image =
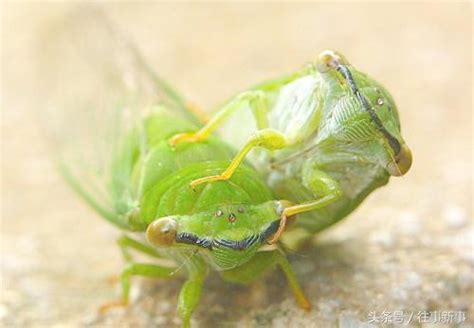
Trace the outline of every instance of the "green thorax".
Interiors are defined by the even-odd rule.
[[[230,179],[201,185],[193,190],[189,184],[194,180],[206,176],[219,174],[228,166],[234,154],[233,150],[220,140],[211,137],[206,142],[178,144],[175,148],[169,145],[168,139],[176,133],[191,131],[188,124],[166,114],[157,114],[145,120],[147,151],[141,156],[137,156],[131,178],[134,191],[139,196],[137,205],[138,215],[130,216],[133,230],[144,231],[154,221],[165,218],[175,221],[177,227],[174,245],[162,249],[176,259],[189,256],[203,259],[217,270],[228,270],[248,261],[277,229],[282,209],[279,203],[273,200],[271,192],[254,169],[246,165],[241,165]],[[162,132],[162,125],[175,127],[174,131]],[[159,128],[150,128],[150,123],[155,120]]]
[[[214,231],[222,231],[228,225],[232,226],[233,234],[244,226],[251,229],[256,221],[255,229],[259,229],[263,221],[247,219],[253,216],[252,205],[259,205],[272,200],[272,194],[265,185],[263,181],[253,169],[245,165],[241,166],[230,180],[212,183],[199,186],[194,191],[190,186],[190,182],[198,178],[221,173],[228,165],[234,154],[234,150],[216,138],[209,138],[206,142],[178,144],[175,148],[168,144],[168,139],[177,133],[191,131],[196,129],[187,122],[178,119],[173,115],[161,112],[150,115],[144,122],[146,141],[146,151],[141,155],[136,156],[133,169],[130,177],[134,192],[138,197],[138,203],[139,215],[134,217],[133,224],[133,230],[144,230],[150,222],[157,218],[170,215],[193,216],[189,223],[184,218],[182,226],[184,230],[187,224],[197,223],[190,231],[194,231],[199,235],[199,229],[213,229],[205,231],[210,235]],[[215,213],[223,212],[224,220],[215,220]],[[263,215],[269,219],[275,220],[275,215]],[[237,217],[228,219],[231,214]],[[202,215],[202,219],[195,218]],[[216,225],[211,227],[211,223]]]

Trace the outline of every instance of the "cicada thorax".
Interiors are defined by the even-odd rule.
[[[205,175],[218,174],[228,165],[229,161],[206,161],[187,165],[162,179],[153,187],[146,191],[140,205],[141,218],[147,227],[148,240],[154,245],[176,252],[181,252],[202,258],[216,270],[228,270],[249,261],[271,235],[278,229],[281,212],[277,202],[272,200],[272,195],[254,170],[244,166],[238,169],[235,175],[228,181],[221,181],[194,189],[190,187],[190,182]],[[172,240],[163,235],[160,229],[166,224],[173,229]]]
[[[192,188],[190,182],[202,177],[221,173],[230,163],[234,150],[218,139],[211,138],[203,142],[180,144],[174,147],[167,141],[173,134],[194,129],[186,123],[181,124],[179,119],[168,113],[155,111],[145,118],[138,129],[130,134],[123,147],[123,153],[118,156],[113,173],[123,178],[115,181],[117,195],[122,195],[123,201],[117,201],[131,230],[148,231],[169,227],[175,229],[173,238],[151,237],[152,243],[159,247],[165,246],[169,250],[190,254],[196,250],[216,269],[221,270],[232,268],[249,260],[253,255],[277,229],[281,211],[264,181],[252,167],[241,165],[230,179]],[[130,188],[120,189],[128,176]],[[135,197],[126,197],[130,192]],[[136,203],[131,203],[130,199],[136,199]]]

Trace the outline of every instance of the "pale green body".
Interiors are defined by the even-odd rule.
[[[268,126],[283,133],[288,139],[288,147],[281,150],[261,152],[251,161],[266,178],[270,187],[278,198],[285,199],[298,203],[309,201],[318,196],[318,190],[314,190],[309,182],[314,171],[319,170],[327,174],[335,181],[342,192],[340,197],[332,204],[299,215],[295,226],[300,226],[313,233],[317,232],[328,227],[352,212],[372,191],[388,182],[389,175],[384,168],[374,157],[384,152],[379,136],[354,98],[344,86],[314,70],[310,69],[292,79],[266,93],[268,100]],[[384,97],[386,106],[391,106],[396,113],[396,108],[390,96],[379,84],[360,73],[359,80],[364,80],[366,93],[371,93],[373,103],[379,95]],[[265,86],[254,90],[266,90]],[[391,158],[380,158],[387,161]]]
[[[198,303],[204,279],[210,269],[219,271],[223,279],[234,282],[247,283],[255,279],[262,273],[274,265],[279,265],[284,272],[295,295],[302,306],[309,306],[283,253],[275,247],[262,251],[266,241],[277,229],[281,213],[280,203],[274,200],[272,194],[255,170],[243,165],[230,180],[200,187],[194,190],[190,186],[190,182],[197,178],[222,171],[228,164],[234,152],[231,148],[216,138],[211,138],[205,142],[171,147],[166,140],[174,134],[196,128],[193,124],[161,108],[157,108],[141,121],[119,144],[119,150],[111,165],[109,191],[114,201],[113,208],[107,209],[86,194],[82,188],[82,183],[67,175],[71,183],[99,213],[113,223],[134,234],[127,234],[118,241],[130,264],[122,273],[123,300],[120,304],[127,304],[131,276],[136,275],[170,278],[181,272],[187,273],[188,279],[179,296],[178,311],[185,327],[189,325],[191,315]],[[162,218],[171,218],[177,222],[175,242],[166,247],[153,247],[142,242],[146,239],[135,235],[145,232],[149,226]],[[134,263],[129,253],[130,248],[158,258],[171,260],[175,265],[171,268],[151,263]]]
[[[411,155],[401,135],[397,109],[391,96],[379,83],[347,64],[320,69],[312,65],[292,75],[267,82],[239,94],[221,106],[215,115],[200,131],[190,137],[185,135],[184,140],[205,140],[206,136],[222,125],[222,139],[242,149],[234,159],[234,168],[248,153],[248,159],[264,177],[277,198],[289,200],[298,205],[291,212],[299,215],[293,228],[299,228],[308,237],[312,234],[330,226],[354,210],[372,191],[388,182],[390,175],[401,175],[407,171],[411,163]],[[243,112],[251,110],[256,125],[252,135],[245,134],[243,127],[251,125]],[[208,183],[217,180],[224,180],[233,174],[229,168],[220,175],[204,179]],[[332,57],[340,60],[337,53],[329,52]],[[229,124],[224,122],[236,112]],[[243,146],[241,140],[247,139]],[[400,157],[404,162],[402,168]]]

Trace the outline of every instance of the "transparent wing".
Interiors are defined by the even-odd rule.
[[[136,130],[149,107],[160,104],[198,124],[198,119],[188,111],[183,98],[153,72],[141,56],[136,47],[120,33],[100,10],[87,8],[72,12],[60,21],[51,24],[41,40],[40,73],[42,89],[40,93],[44,105],[41,111],[42,119],[45,123],[54,154],[60,164],[63,174],[76,191],[98,212],[108,220],[124,228],[130,228],[127,218],[136,208],[139,196],[131,185],[133,163],[139,157],[137,152],[146,152],[140,133],[131,132]]]

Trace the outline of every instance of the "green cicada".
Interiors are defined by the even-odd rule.
[[[161,278],[172,278],[179,265],[186,270],[188,278],[181,290],[178,302],[178,312],[185,326],[189,325],[191,315],[198,303],[205,276],[212,269],[217,270],[224,280],[245,283],[251,281],[274,264],[279,265],[285,274],[299,304],[306,309],[310,307],[284,255],[278,248],[262,249],[278,229],[283,212],[288,205],[286,201],[274,201],[271,192],[255,170],[241,165],[230,180],[195,189],[189,186],[193,180],[222,171],[229,163],[233,153],[231,148],[216,138],[210,138],[205,142],[171,147],[167,141],[174,134],[196,128],[190,122],[168,113],[165,108],[151,110],[150,114],[140,122],[141,126],[132,132],[125,141],[122,151],[113,163],[111,192],[116,200],[115,210],[108,215],[109,220],[127,231],[143,232],[146,236],[147,244],[128,237],[121,237],[120,244],[125,251],[130,247],[154,257],[172,259],[176,267],[166,267],[151,263],[130,263],[122,274],[123,298],[118,304],[127,304],[131,276],[138,275]],[[126,188],[122,180],[114,181],[115,177],[128,177]],[[79,182],[71,180],[73,185],[80,190]]]
[[[218,174],[192,181],[193,186],[227,180],[231,177],[253,147],[262,147],[263,151],[253,153],[250,159],[252,163],[264,177],[276,196],[292,201],[295,205],[285,208],[279,231],[271,241],[277,241],[285,226],[285,217],[299,214],[297,222],[298,236],[309,236],[333,224],[354,210],[369,193],[388,182],[389,176],[401,176],[409,170],[412,161],[411,152],[402,137],[397,109],[392,97],[382,85],[350,65],[344,57],[335,51],[322,51],[315,63],[293,74],[264,83],[239,94],[221,106],[215,116],[197,132],[182,133],[170,139],[170,144],[203,141],[234,112],[250,110],[256,123],[256,131],[249,137],[229,166]],[[238,147],[239,139],[245,139],[241,127],[250,124],[237,118],[225,127],[223,139]]]
[[[100,19],[85,17],[70,17],[66,27],[62,26],[63,38],[55,34],[49,37],[50,43],[45,51],[46,59],[54,61],[59,82],[47,86],[57,92],[47,107],[55,107],[74,124],[62,127],[62,138],[56,138],[61,150],[59,160],[64,175],[73,188],[102,216],[125,232],[118,242],[128,262],[121,276],[123,296],[119,301],[106,304],[101,310],[128,303],[131,277],[137,275],[169,279],[184,272],[188,278],[179,292],[178,311],[184,326],[189,326],[192,313],[198,305],[204,280],[210,270],[217,270],[224,280],[240,283],[250,282],[271,267],[278,266],[282,269],[298,304],[307,311],[310,307],[283,252],[278,245],[267,245],[281,226],[284,211],[291,206],[290,202],[275,199],[271,190],[257,171],[248,165],[239,165],[228,180],[192,188],[191,182],[223,171],[230,163],[236,152],[219,138],[211,137],[201,142],[170,145],[169,140],[175,135],[198,130],[201,125],[199,118],[192,114],[180,96],[148,69],[146,63],[128,42]],[[129,254],[130,249],[150,256],[150,262],[136,263]],[[174,265],[165,267],[152,259],[170,259]]]

